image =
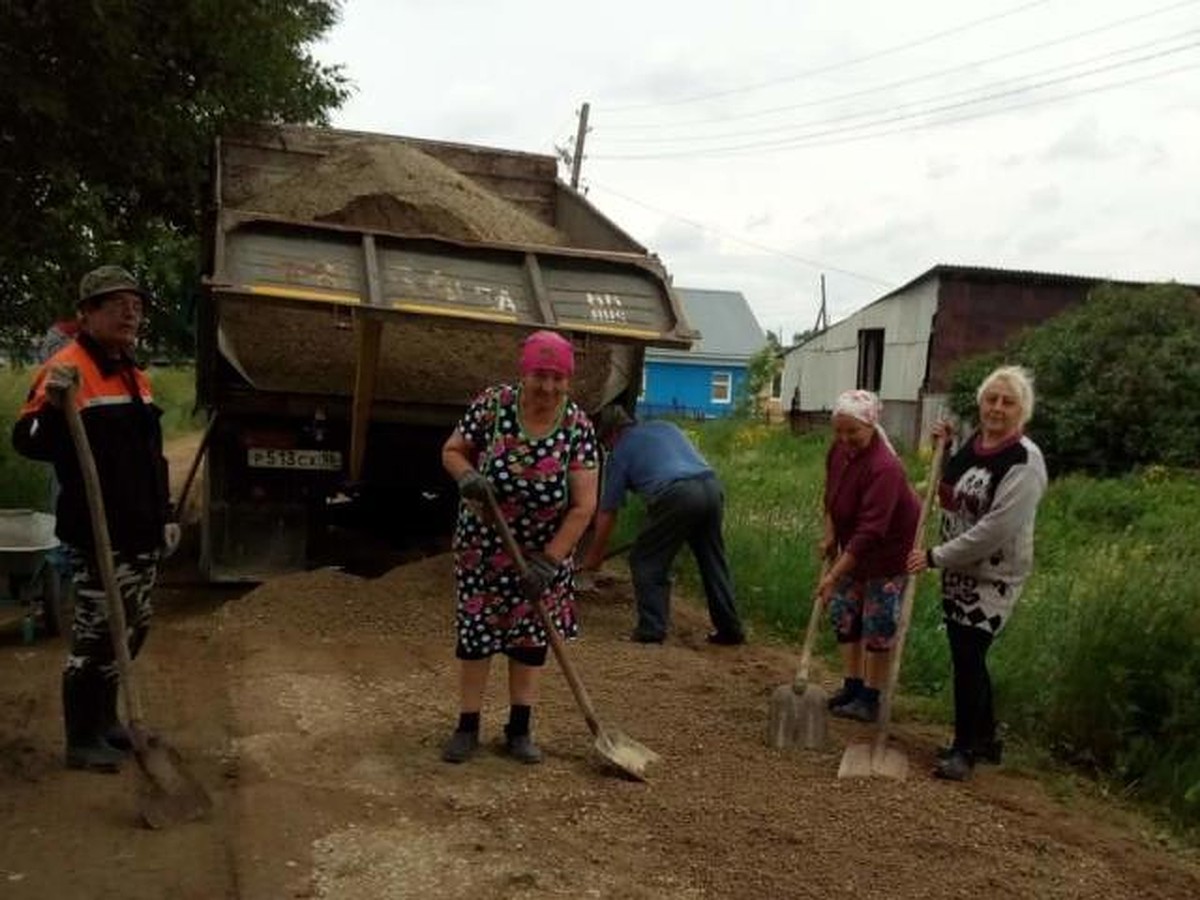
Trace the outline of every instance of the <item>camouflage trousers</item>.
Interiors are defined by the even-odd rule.
[[[71,548],[70,553],[76,596],[70,647],[64,673],[66,680],[92,680],[98,675],[105,681],[116,683],[119,679],[109,625],[105,589],[94,557]],[[128,554],[114,551],[113,560],[117,589],[122,602],[126,619],[126,639],[131,657],[136,657],[147,635],[152,612],[151,593],[156,579],[159,552]]]

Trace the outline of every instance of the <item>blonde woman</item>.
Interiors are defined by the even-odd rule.
[[[989,373],[977,390],[979,425],[946,463],[939,487],[942,516],[941,544],[909,555],[908,572],[916,574],[928,568],[942,569],[942,602],[954,673],[955,733],[953,743],[941,752],[935,776],[960,781],[969,778],[977,761],[999,763],[1002,747],[996,736],[991,682],[985,659],[991,645],[1011,613],[1032,568],[1034,525],[1037,508],[1047,486],[1047,473],[1039,447],[1023,433],[1035,407],[1031,374],[1019,366],[1004,366]],[[933,428],[935,437],[948,439],[953,435],[950,423],[942,422]]]

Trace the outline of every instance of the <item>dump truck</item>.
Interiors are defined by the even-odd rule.
[[[198,317],[197,399],[210,416],[200,500],[202,573],[214,581],[255,581],[310,565],[331,517],[345,505],[385,512],[376,521],[406,522],[427,530],[449,530],[456,497],[440,462],[440,447],[471,399],[488,384],[515,380],[520,342],[534,329],[552,328],[572,338],[578,358],[571,396],[590,412],[612,401],[633,408],[639,390],[645,347],[687,348],[694,339],[661,261],[559,179],[555,157],[486,147],[313,127],[247,126],[224,133],[214,147],[205,273]]]

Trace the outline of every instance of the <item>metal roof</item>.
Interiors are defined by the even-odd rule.
[[[648,348],[646,354],[647,360],[665,360],[695,362],[720,361],[746,361],[766,345],[766,336],[743,294],[737,291],[676,288],[687,323],[702,335],[688,351]]]
[[[871,302],[857,309],[830,325],[832,327],[871,307],[906,291],[925,280],[935,277],[950,279],[963,277],[983,281],[1002,281],[1010,283],[1039,284],[1096,284],[1105,283],[1137,287],[1148,285],[1154,282],[1126,280],[1104,276],[1093,276],[991,267],[938,263],[902,285],[889,291]],[[786,356],[825,332],[828,328],[807,337],[804,341],[784,348],[782,355]],[[1188,288],[1197,286],[1185,284]]]

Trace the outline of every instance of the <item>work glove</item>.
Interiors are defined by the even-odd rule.
[[[181,540],[181,527],[179,523],[175,522],[169,522],[164,525],[163,534],[163,549],[162,554],[163,558],[168,558],[174,554]]]
[[[539,553],[532,556],[527,560],[526,571],[521,580],[521,584],[523,595],[528,601],[533,602],[541,599],[552,585],[559,571],[559,564],[544,554]]]
[[[79,380],[78,368],[71,365],[53,365],[47,375],[45,385],[46,397],[50,404],[56,407],[61,407],[62,399],[70,387],[78,384]]]
[[[460,495],[463,499],[487,505],[491,490],[487,478],[475,469],[469,469],[457,479],[457,485]]]

